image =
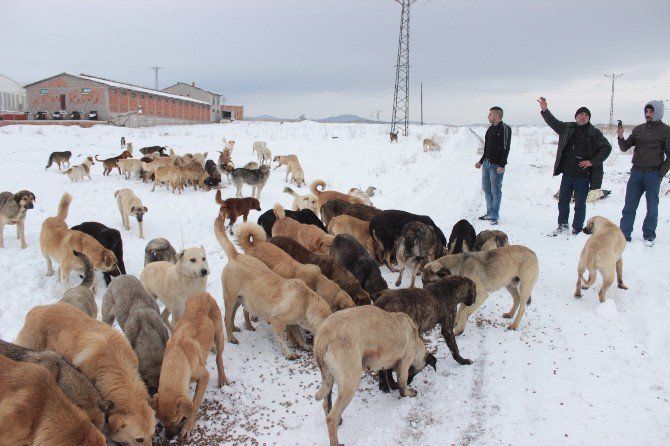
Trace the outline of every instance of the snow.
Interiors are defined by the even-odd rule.
[[[656,246],[644,248],[640,228],[646,205],[641,201],[633,239],[624,252],[623,273],[627,291],[612,286],[603,305],[596,298],[601,279],[579,299],[573,298],[577,261],[587,236],[547,238],[556,225],[557,209],[553,196],[561,179],[551,178],[557,135],[546,126],[514,126],[512,147],[505,175],[499,228],[509,235],[511,243],[527,245],[539,255],[540,277],[518,331],[509,331],[501,315],[511,307],[511,298],[504,289],[491,294],[487,302],[474,314],[457,340],[462,356],[473,360],[472,366],[457,365],[436,329],[426,340],[436,352],[438,371],[424,370],[411,385],[419,392],[415,399],[380,393],[372,376],[363,376],[357,395],[344,412],[338,438],[345,444],[483,445],[592,444],[599,445],[670,445],[670,364],[668,344],[670,337],[670,303],[666,290],[670,210],[662,185]],[[238,166],[252,160],[252,142],[266,140],[273,154],[298,154],[308,183],[321,177],[331,189],[342,191],[374,185],[380,191],[372,200],[380,209],[394,208],[431,216],[447,235],[458,220],[466,217],[478,231],[491,227],[475,218],[485,212],[476,152],[487,127],[412,126],[408,137],[399,137],[399,144],[388,144],[388,127],[371,124],[320,124],[307,121],[299,123],[236,123],[130,129],[98,125],[86,130],[75,126],[1,126],[0,190],[30,189],[38,198],[34,209],[28,212],[26,228],[27,249],[20,250],[14,227],[5,227],[5,248],[0,250],[0,338],[13,340],[21,328],[26,312],[35,305],[55,303],[62,294],[55,276],[47,277],[39,245],[40,224],[55,213],[59,198],[66,190],[74,196],[67,222],[71,226],[91,219],[122,230],[113,191],[130,186],[149,209],[144,221],[145,240],[139,240],[136,222],[131,220],[131,232],[122,231],[127,272],[138,276],[142,270],[145,244],[154,237],[165,237],[177,248],[204,245],[212,273],[207,288],[222,306],[220,273],[227,260],[213,235],[212,224],[218,211],[213,192],[186,190],[181,196],[134,180],[126,181],[115,172],[104,178],[98,162],[93,168],[93,180],[71,184],[69,178],[43,167],[51,151],[72,150],[74,164],[95,153],[104,158],[118,154],[121,135],[137,149],[151,145],[167,145],[178,153],[207,151],[215,160],[223,137],[236,141],[233,158]],[[314,397],[321,380],[312,354],[303,351],[298,361],[285,360],[268,325],[259,321],[256,332],[239,332],[240,345],[225,344],[224,362],[231,386],[217,390],[213,354],[208,363],[212,375],[198,419],[198,432],[191,444],[328,444],[324,412]],[[601,214],[618,224],[631,160],[615,148],[605,166],[604,188],[613,194],[587,209],[587,217]],[[285,177],[283,168],[273,172],[260,198],[263,212],[278,201],[288,208],[293,198],[282,192]],[[423,153],[421,139],[434,136],[441,142],[441,152]],[[392,287],[396,276],[383,268],[384,277]],[[234,196],[234,188],[223,189],[224,198]],[[101,275],[98,306],[105,290]],[[159,435],[154,444],[168,444]]]

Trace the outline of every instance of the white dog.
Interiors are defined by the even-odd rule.
[[[87,177],[91,180],[90,172],[91,170],[91,166],[95,164],[93,158],[89,156],[85,159],[83,163],[73,166],[68,169],[59,173],[68,175],[72,182],[76,182],[81,180],[85,177]]]
[[[294,198],[291,208],[294,212],[303,209],[309,209],[316,214],[317,212],[318,199],[315,195],[310,193],[303,195],[301,195],[294,191],[290,187],[286,186],[283,191],[293,196]]]
[[[143,215],[148,212],[148,208],[143,205],[140,199],[135,195],[131,189],[126,188],[118,190],[114,193],[122,219],[122,226],[128,231],[130,231],[129,216],[132,215],[137,218],[139,229],[139,235],[141,239],[144,239],[143,228]]]

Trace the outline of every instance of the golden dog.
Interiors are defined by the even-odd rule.
[[[168,183],[168,190],[172,188],[173,195],[178,188],[180,195],[184,189],[184,182],[182,174],[182,169],[176,166],[170,166],[168,167],[162,167],[155,170],[154,175],[154,183],[151,191],[153,192],[159,183]]]
[[[328,225],[328,232],[334,235],[343,234],[351,234],[361,245],[365,247],[372,256],[374,256],[374,243],[369,231],[370,222],[359,219],[349,215],[340,215],[332,218]]]
[[[310,186],[311,191],[318,199],[318,208],[316,214],[320,215],[320,208],[328,201],[334,199],[339,199],[352,204],[365,204],[364,201],[357,197],[339,192],[336,191],[319,189],[319,187],[325,188],[326,184],[324,180],[316,179]]]
[[[229,383],[224,371],[222,356],[224,342],[221,312],[213,297],[209,293],[201,292],[190,295],[187,300],[183,317],[176,325],[172,336],[167,342],[163,360],[163,367],[157,392],[153,397],[152,404],[157,412],[157,416],[166,429],[166,438],[172,438],[181,431],[182,438],[190,438],[195,428],[195,422],[209,379],[209,373],[206,366],[207,360],[212,342],[216,347],[217,384],[219,388]],[[193,402],[189,397],[189,382],[197,382]]]
[[[575,297],[582,297],[581,290],[587,289],[593,285],[596,279],[596,271],[600,271],[603,281],[601,288],[598,293],[600,302],[604,302],[606,293],[613,283],[615,272],[617,278],[618,288],[627,290],[622,278],[622,269],[623,265],[622,254],[626,246],[626,240],[620,228],[603,216],[595,216],[590,218],[584,228],[584,232],[591,235],[587,240],[581,252],[577,270],[578,275],[575,293]],[[590,277],[582,284],[583,274],[587,269]]]
[[[65,302],[50,305],[39,306],[30,310],[26,316],[24,325],[17,338],[17,345],[36,350],[53,350],[60,353],[84,374],[95,386],[104,400],[110,401],[114,404],[107,412],[108,435],[111,440],[135,446],[150,445],[155,428],[154,413],[149,404],[149,395],[138,371],[138,359],[124,335],[104,323],[88,316]]]
[[[280,155],[274,156],[273,160],[272,161],[277,163],[277,165],[273,170],[277,169],[278,168],[283,165],[288,165],[288,163],[292,161],[298,163],[299,163],[298,158],[297,156],[293,154],[288,154],[290,155]]]
[[[129,216],[133,216],[138,220],[139,234],[139,238],[144,239],[143,228],[143,215],[148,212],[148,208],[144,206],[139,198],[135,195],[131,189],[126,188],[115,191],[114,195],[117,200],[118,207],[122,218],[122,225],[128,232],[130,229]]]
[[[274,212],[277,219],[272,228],[272,236],[283,236],[291,238],[295,240],[313,252],[324,254],[328,254],[335,236],[326,233],[314,225],[301,223],[291,218],[286,217],[283,207],[279,204],[275,204],[274,208]]]
[[[299,163],[294,161],[290,161],[287,165],[286,173],[286,177],[285,181],[289,183],[289,175],[291,175],[291,182],[295,182],[298,187],[300,187],[305,184],[304,173],[302,167]]]

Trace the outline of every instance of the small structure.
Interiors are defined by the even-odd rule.
[[[222,95],[197,87],[194,81],[190,84],[180,82],[162,90],[166,92],[200,100],[211,105],[211,111],[210,122],[218,123],[221,119],[221,112],[220,108],[221,96]]]
[[[226,121],[243,120],[244,118],[244,106],[226,105],[221,105],[221,111],[222,115],[221,117],[222,121]]]
[[[25,119],[25,115],[26,91],[21,85],[4,75],[0,74],[0,116],[4,119]]]

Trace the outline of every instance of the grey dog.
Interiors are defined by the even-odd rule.
[[[247,184],[252,186],[252,197],[260,200],[260,194],[270,175],[270,167],[266,165],[263,165],[256,169],[237,168],[232,171],[231,178],[237,190],[236,197],[242,198],[242,194],[241,192],[243,184]]]
[[[147,385],[152,395],[158,387],[160,372],[166,343],[169,336],[168,331],[161,318],[158,306],[155,301],[146,291],[139,280],[133,275],[122,275],[113,279],[103,296],[102,309],[102,321],[112,326],[115,317],[137,356],[139,362],[138,367],[140,374]]]
[[[150,241],[145,248],[145,257],[144,266],[150,263],[160,261],[167,261],[172,263],[176,263],[176,252],[175,250],[169,241],[163,238],[157,238]]]
[[[60,301],[71,305],[79,309],[92,318],[97,318],[98,309],[95,299],[95,271],[93,266],[88,257],[84,254],[77,251],[73,251],[74,255],[81,259],[84,265],[84,276],[80,285],[67,290]]]

